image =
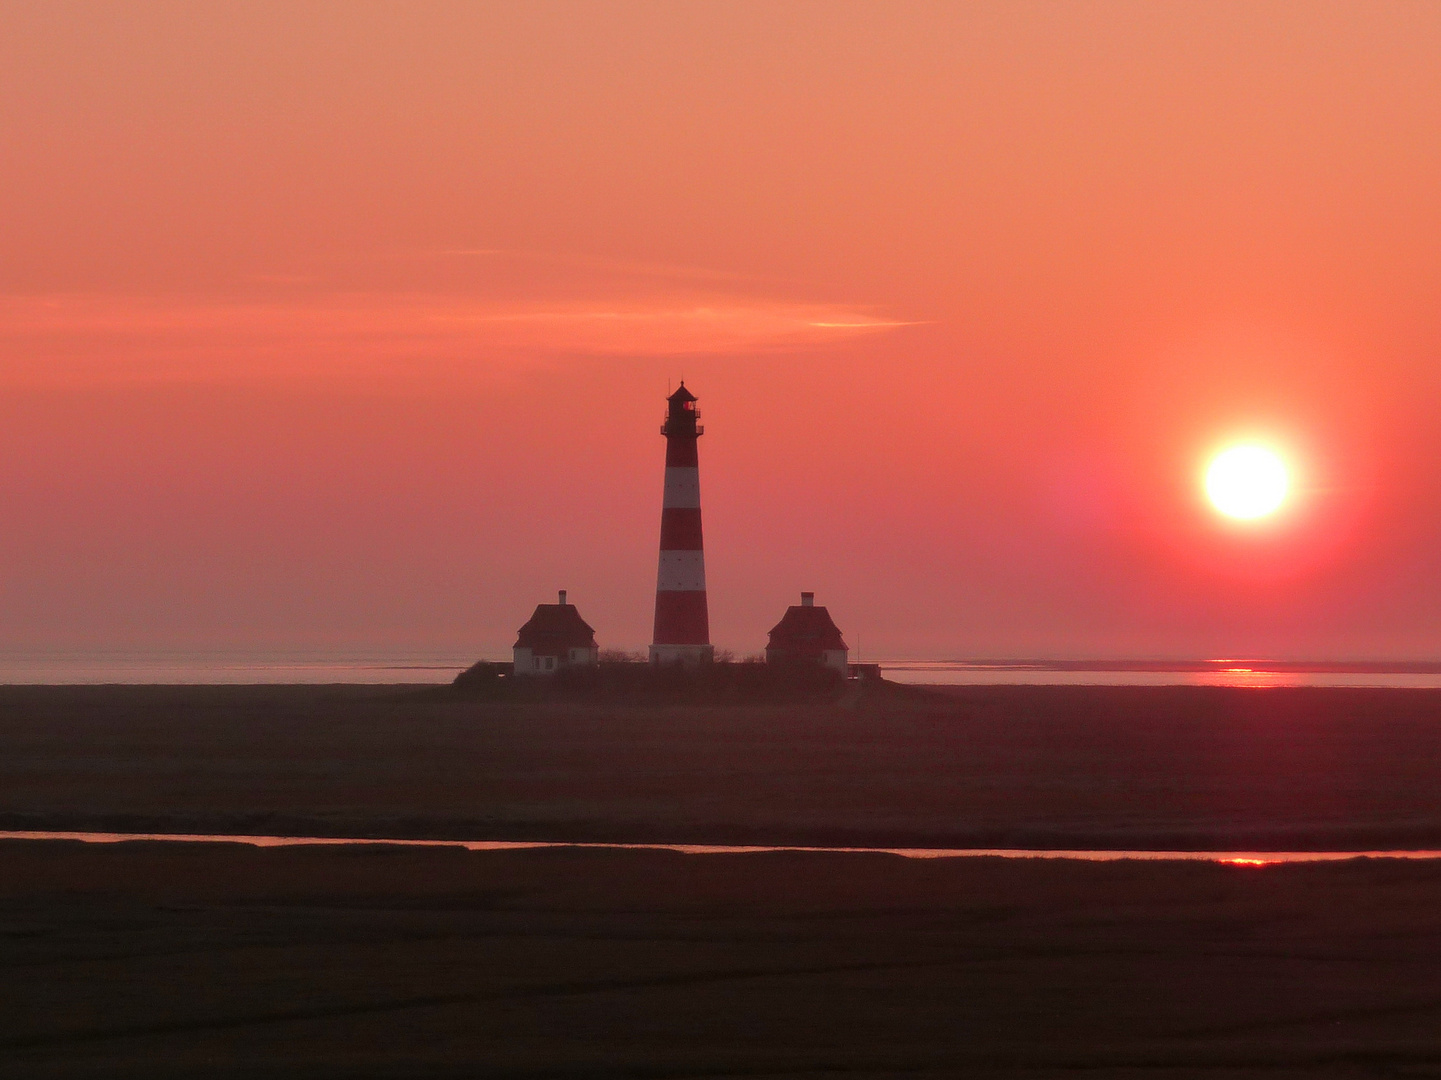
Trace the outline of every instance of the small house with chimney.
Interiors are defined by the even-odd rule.
[[[515,675],[551,675],[565,669],[597,666],[599,652],[593,629],[579,615],[575,606],[568,603],[566,590],[560,590],[557,604],[538,604],[530,619],[520,628],[513,652]]]
[[[848,673],[848,647],[826,608],[815,606],[813,592],[802,592],[800,605],[790,606],[781,621],[770,631],[766,654],[767,664],[798,666],[820,666],[835,669],[844,678]]]

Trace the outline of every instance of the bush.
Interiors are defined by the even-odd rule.
[[[722,660],[688,669],[677,666],[654,666],[639,660],[605,660],[590,668],[565,668],[553,675],[516,677],[509,673],[510,665],[480,662],[456,678],[454,685],[457,689],[510,700],[578,699],[638,703],[757,703],[827,701],[839,695],[846,682],[836,670],[815,666],[772,666],[749,659],[742,661]]]

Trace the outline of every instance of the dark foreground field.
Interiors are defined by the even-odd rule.
[[[725,856],[563,849],[499,853],[384,848],[255,850],[235,846],[0,842],[0,1077],[439,1077],[1126,1076],[1441,1076],[1441,864],[1391,861],[1253,868],[1206,864],[903,859],[881,855],[782,854]]]
[[[252,1077],[1149,1076],[1441,1076],[1441,862],[1362,861],[1297,866],[902,859],[894,856],[784,853],[732,856],[568,849],[498,853],[376,847],[258,850],[235,845],[0,843],[0,1077]],[[421,688],[0,688],[0,827],[455,837],[981,846],[1441,848],[1441,695],[1428,692],[999,688],[935,695],[882,688],[842,704],[698,706],[468,700]]]
[[[1441,848],[1441,692],[1400,690],[996,687],[935,694],[885,687],[847,705],[638,705],[598,701],[510,704],[453,698],[436,689],[355,687],[0,688],[0,827],[460,838],[964,846],[1209,848]]]

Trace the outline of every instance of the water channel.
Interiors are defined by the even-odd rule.
[[[1361,858],[1425,860],[1441,858],[1441,850],[1283,851],[1210,851],[1071,849],[990,849],[883,847],[834,847],[795,845],[742,845],[533,841],[468,841],[462,840],[311,837],[255,835],[137,833],[68,831],[0,831],[0,840],[37,841],[72,841],[103,844],[130,842],[231,843],[265,848],[299,846],[353,846],[452,847],[475,851],[503,851],[550,848],[667,851],[693,855],[789,852],[849,854],[883,854],[916,859],[961,858],[1027,858],[1095,861],[1144,860],[1151,861],[1203,861],[1248,866],[1260,866],[1284,863],[1332,862]]]

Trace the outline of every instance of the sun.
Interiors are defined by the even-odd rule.
[[[1210,462],[1205,475],[1205,490],[1211,502],[1219,512],[1229,517],[1245,520],[1262,518],[1278,510],[1285,500],[1290,486],[1289,472],[1281,458],[1270,449],[1257,445],[1237,445],[1220,452]]]

